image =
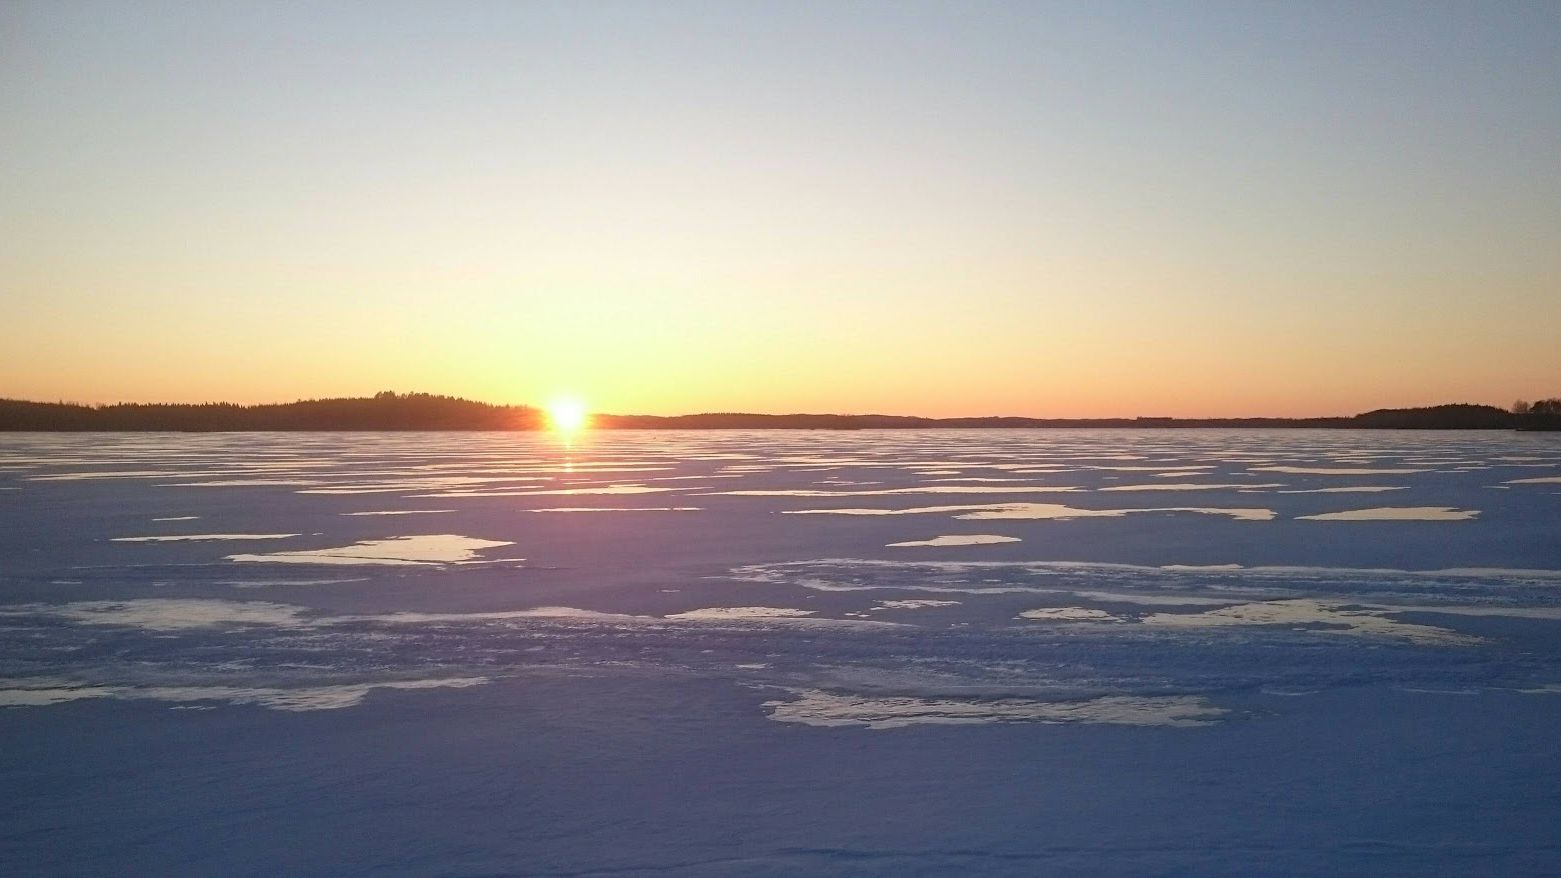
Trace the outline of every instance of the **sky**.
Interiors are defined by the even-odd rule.
[[[79,401],[267,401],[416,390],[522,404],[575,393],[599,411],[658,414],[724,411],[1066,416],[1339,415],[1377,407],[1561,397],[1561,3],[870,2],[110,2],[0,0],[0,397]]]

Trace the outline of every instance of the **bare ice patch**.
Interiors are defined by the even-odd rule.
[[[1120,622],[1124,619],[1099,609],[1076,607],[1048,607],[1028,610],[1019,613],[1017,618],[1040,621],[1089,622]]]
[[[1213,490],[1247,490],[1281,488],[1285,486],[1279,483],[1245,484],[1185,483],[1155,483],[1153,484],[1139,484],[1104,487],[1097,490],[1104,492],[1188,491]],[[1169,475],[1185,475],[1179,473]]]
[[[1121,517],[1132,514],[1149,513],[1196,513],[1227,516],[1242,521],[1268,521],[1275,518],[1275,511],[1264,508],[1166,507],[1152,508],[1104,509],[1082,509],[1059,504],[1025,503],[992,504],[917,507],[897,509],[847,508],[804,510],[784,510],[782,514],[828,514],[866,516],[953,513],[955,518],[967,520],[1067,520],[1091,517]]]
[[[1479,515],[1479,510],[1461,510],[1451,507],[1379,507],[1310,515],[1298,516],[1298,520],[1329,521],[1455,521],[1472,520]]]
[[[1020,542],[1019,538],[999,535],[977,534],[975,535],[942,535],[924,540],[898,542],[887,544],[887,547],[936,547],[977,545]]]
[[[1097,510],[1078,509],[1058,504],[1043,504],[1015,503],[985,508],[955,516],[960,519],[975,520],[1008,519],[1033,520],[1066,520],[1085,517],[1119,517],[1133,514],[1156,513],[1192,513],[1227,516],[1242,521],[1269,521],[1275,517],[1274,511],[1264,508],[1171,507]]]
[[[339,709],[357,706],[375,689],[410,690],[437,688],[466,688],[491,682],[489,677],[456,677],[437,679],[396,680],[297,688],[217,686],[157,686],[147,687],[91,685],[75,685],[51,678],[20,679],[0,682],[0,707],[44,706],[91,698],[164,701],[177,703],[217,701],[235,705],[253,705],[269,709],[294,712]]]
[[[896,623],[859,619],[842,619],[816,616],[816,611],[799,609],[756,606],[752,607],[715,607],[703,608],[667,615],[664,619],[669,622],[687,622],[706,623],[735,622],[759,624],[778,624],[836,628],[898,627],[900,623]]]
[[[661,493],[684,489],[668,487],[655,487],[640,485],[613,485],[605,486],[535,490],[487,490],[453,491],[413,495],[424,498],[499,497],[563,495],[623,495]]]
[[[1400,490],[1406,490],[1408,486],[1338,486],[1309,489],[1295,489],[1278,491],[1275,493],[1288,494],[1297,494],[1320,493],[1324,494],[1339,493],[1376,493]]]
[[[85,601],[58,605],[40,604],[13,605],[0,609],[0,616],[50,616],[78,624],[123,626],[166,631],[223,626],[248,625],[288,626],[303,623],[303,608],[293,605],[256,601],[236,601],[216,599],[166,599],[148,598],[119,601]]]
[[[907,599],[905,600],[883,600],[870,609],[875,611],[879,610],[900,609],[917,609],[956,606],[961,605],[961,601],[929,599]]]
[[[772,720],[821,727],[863,727],[871,729],[888,729],[931,724],[1048,723],[1095,723],[1146,726],[1190,727],[1212,724],[1228,712],[1196,696],[1111,696],[1081,701],[1044,701],[1020,698],[970,699],[900,697],[841,694],[811,689],[789,689],[794,699],[766,701],[763,705]]]
[[[1064,493],[1081,491],[1078,486],[986,486],[964,485],[930,485],[919,487],[867,490],[850,490],[840,491],[805,489],[741,490],[714,492],[723,496],[777,496],[818,498],[860,496],[909,495],[930,494],[998,494],[1002,493],[1019,494]]]
[[[259,554],[228,555],[228,560],[245,562],[381,565],[416,565],[468,563],[481,560],[476,553],[483,549],[514,545],[509,541],[495,541],[448,534],[407,536],[358,542],[344,547]]]
[[[669,615],[664,618],[675,620],[708,620],[800,618],[814,615],[816,611],[791,608],[759,607],[709,607]]]
[[[671,512],[702,511],[702,507],[682,506],[664,506],[660,507],[556,507],[525,510],[534,513],[580,513],[603,512]]]
[[[200,534],[123,537],[110,538],[112,542],[169,542],[192,541],[237,541],[282,539],[300,536],[296,533],[284,533],[282,534]]]
[[[1375,468],[1303,467],[1279,465],[1277,466],[1251,466],[1249,471],[1293,474],[1334,475],[1368,475],[1413,474],[1429,472],[1429,469],[1419,468]]]
[[[1439,627],[1398,622],[1385,617],[1391,610],[1372,608],[1307,599],[1295,599],[1248,603],[1192,614],[1159,613],[1146,616],[1141,620],[1144,624],[1181,627],[1214,627],[1254,625],[1327,626],[1307,629],[1324,633],[1395,638],[1420,644],[1441,645],[1468,645],[1481,642],[1480,638]]]
[[[395,510],[373,511],[345,512],[340,514],[344,516],[390,516],[443,513],[451,513],[457,511],[453,509],[426,509],[424,510]]]

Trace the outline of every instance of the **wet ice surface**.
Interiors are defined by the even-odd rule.
[[[1544,435],[1475,432],[1037,431],[605,433],[565,446],[531,434],[0,435],[0,784],[0,867],[13,874],[1050,874],[1431,874],[1451,868],[1512,875],[1557,872],[1555,777],[1561,766],[1561,447]],[[211,831],[244,844],[207,845]]]

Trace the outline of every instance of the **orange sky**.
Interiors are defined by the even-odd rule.
[[[499,402],[539,402],[573,392],[601,411],[663,414],[721,410],[1049,416],[1338,414],[1378,407],[1561,396],[1561,126],[1554,7],[1417,9],[1093,8],[1080,5],[743,5],[440,7],[91,7],[19,2],[0,11],[0,396],[83,401],[263,401],[417,389]]]

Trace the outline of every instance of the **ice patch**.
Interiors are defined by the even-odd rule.
[[[916,609],[955,606],[961,605],[961,601],[927,599],[909,599],[905,600],[885,600],[870,609],[874,611],[892,609]]]
[[[254,601],[235,601],[216,599],[168,599],[148,598],[119,601],[86,601],[58,605],[44,604],[11,605],[0,609],[0,616],[42,615],[63,619],[79,624],[127,626],[155,630],[176,630],[237,625],[260,625],[283,626],[303,624],[304,608],[292,605]]]
[[[392,516],[422,514],[449,513],[457,511],[452,509],[429,509],[427,510],[397,510],[375,511],[345,512],[340,514],[344,516]]]
[[[124,537],[111,538],[110,542],[168,542],[191,541],[236,541],[281,539],[301,536],[297,533],[285,533],[283,534],[202,534]]]
[[[345,547],[260,554],[228,555],[228,561],[248,562],[379,565],[418,565],[464,563],[479,560],[475,552],[483,549],[514,545],[508,541],[485,540],[449,534],[408,536],[362,541]]]
[[[1104,487],[1097,490],[1104,492],[1185,491],[1214,490],[1246,490],[1280,488],[1284,487],[1282,483],[1242,484],[1183,483],[1155,483]]]
[[[866,490],[836,491],[805,489],[741,490],[714,492],[718,496],[780,496],[817,498],[863,496],[937,494],[998,494],[1002,493],[1019,494],[1060,493],[1076,492],[1082,490],[1079,486],[979,486],[957,485],[934,485],[920,487]]]
[[[873,627],[898,627],[898,623],[855,619],[824,618],[816,616],[816,611],[788,608],[762,607],[709,607],[669,615],[664,618],[669,622],[694,622],[699,623],[738,622],[756,624],[778,624],[828,628]]]
[[[702,511],[702,507],[680,506],[673,507],[555,507],[525,510],[534,513],[579,513],[602,512],[663,512],[686,511]]]
[[[655,487],[640,485],[613,485],[609,486],[535,490],[454,491],[413,495],[424,498],[499,497],[562,495],[627,495],[669,492],[676,490],[699,490],[700,488],[687,489],[666,487]]]
[[[1400,490],[1406,490],[1408,486],[1341,486],[1310,489],[1301,489],[1283,490],[1275,492],[1280,494],[1341,493],[1375,493]]]
[[[1017,503],[984,508],[955,516],[960,519],[973,520],[1015,519],[1024,520],[1065,520],[1084,517],[1120,517],[1132,514],[1157,513],[1191,513],[1227,516],[1242,521],[1268,521],[1275,518],[1275,511],[1264,508],[1233,508],[1187,507],[1094,510],[1077,509],[1057,504],[1039,504]]]
[[[815,615],[816,611],[788,608],[762,607],[709,607],[669,615],[664,618],[675,620],[711,620],[795,618]]]
[[[1479,515],[1479,510],[1461,510],[1451,507],[1380,507],[1298,516],[1297,520],[1330,521],[1453,521],[1472,520]]]
[[[1042,621],[1076,621],[1121,622],[1123,619],[1105,611],[1091,608],[1075,607],[1049,607],[1026,610],[1018,614],[1017,618]]]
[[[442,613],[405,611],[392,613],[323,617],[313,620],[316,624],[325,625],[363,622],[398,625],[405,624],[434,624],[449,623],[464,624],[527,619],[545,619],[599,622],[652,622],[657,620],[652,617],[602,612],[569,607],[548,606],[519,610],[459,613]]]
[[[1275,517],[1274,511],[1262,508],[1224,508],[1190,507],[1115,509],[1093,510],[1076,508],[1058,504],[1022,503],[917,507],[898,509],[850,508],[803,510],[784,510],[781,514],[824,514],[864,516],[955,513],[954,518],[969,520],[1066,520],[1090,517],[1121,517],[1132,514],[1164,512],[1171,513],[1181,512],[1223,515],[1244,521],[1269,521]]]
[[[1242,604],[1195,614],[1152,614],[1141,619],[1143,624],[1182,627],[1212,627],[1258,625],[1324,625],[1333,627],[1310,629],[1325,633],[1385,637],[1432,645],[1468,645],[1481,642],[1480,638],[1433,626],[1397,622],[1384,617],[1384,611],[1364,608],[1346,609],[1344,605],[1309,599],[1295,599]]]
[[[492,682],[489,677],[456,677],[452,678],[388,681],[296,688],[211,686],[147,687],[84,685],[60,685],[51,679],[41,686],[25,679],[0,682],[10,686],[0,689],[0,707],[20,707],[43,706],[90,698],[179,702],[221,701],[233,705],[253,705],[274,710],[295,712],[339,709],[357,706],[375,689],[412,690],[439,688],[466,688]]]
[[[1335,468],[1284,466],[1250,466],[1249,471],[1260,472],[1270,472],[1290,474],[1339,475],[1367,475],[1412,474],[1430,472],[1431,470],[1423,468]]]
[[[283,479],[229,479],[225,480],[213,480],[170,484],[165,487],[251,487],[274,486],[291,486],[296,487],[317,485],[321,483],[317,480]]]
[[[794,699],[763,702],[771,720],[821,727],[863,727],[871,729],[889,729],[931,724],[1045,723],[1049,724],[1078,723],[1186,727],[1210,725],[1228,713],[1197,696],[1111,696],[1082,701],[1043,701],[1019,698],[965,699],[873,696],[834,693],[809,689],[788,689]]]
[[[1020,538],[998,535],[941,535],[930,539],[889,543],[886,547],[935,547],[977,545],[1020,542]]]

